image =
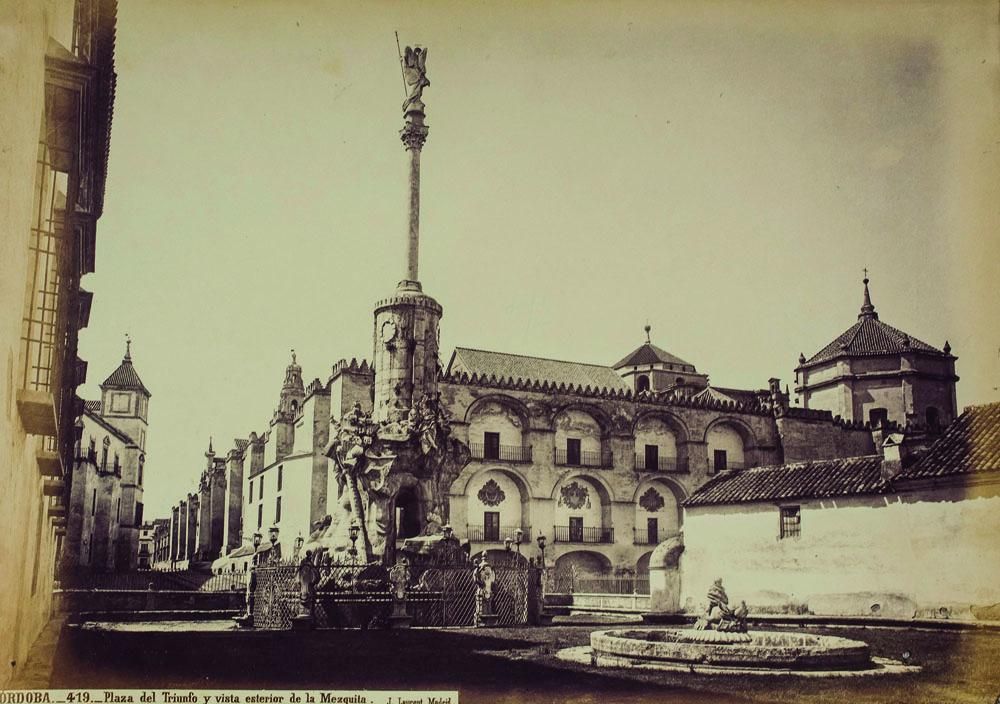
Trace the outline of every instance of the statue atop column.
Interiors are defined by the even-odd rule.
[[[426,63],[427,49],[418,46],[412,48],[408,46],[401,57],[401,61],[404,80],[408,93],[407,97],[402,106],[403,114],[409,112],[411,108],[421,111],[423,110],[422,93],[424,88],[430,85],[430,81],[426,78]]]

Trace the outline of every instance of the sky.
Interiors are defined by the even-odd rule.
[[[145,515],[157,518],[197,483],[210,436],[221,455],[240,437],[267,429],[293,347],[306,380],[327,379],[337,359],[371,358],[373,302],[391,293],[403,273],[407,222],[407,157],[399,140],[403,91],[396,42],[428,46],[426,112],[430,133],[422,155],[420,274],[425,290],[443,305],[442,351],[461,346],[611,365],[643,342],[647,320],[655,344],[690,362],[719,386],[763,388],[772,375],[793,386],[798,353],[813,354],[857,320],[865,266],[880,319],[957,356],[959,406],[1000,399],[1000,205],[1000,69],[996,2],[435,3],[131,0],[119,4],[116,57],[118,78],[104,215],[98,225],[97,268],[82,284],[96,293],[89,327],[80,335],[81,356],[90,362],[84,397],[98,398],[98,385],[120,362],[129,333],[134,365],[150,392]]]

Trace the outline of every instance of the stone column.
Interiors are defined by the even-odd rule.
[[[169,529],[169,553],[167,559],[172,562],[177,559],[177,549],[179,542],[179,527],[178,522],[179,506],[174,506],[171,510],[170,524]]]
[[[398,287],[405,290],[420,291],[418,266],[419,252],[420,171],[421,151],[430,129],[424,123],[424,103],[418,99],[406,106],[404,120],[404,126],[400,133],[402,142],[409,154],[409,183],[408,196],[409,220],[406,253],[405,275]]]
[[[424,123],[424,104],[418,99],[407,102],[401,140],[410,156],[409,183],[409,225],[406,256],[406,273],[393,296],[377,303],[375,311],[375,343],[374,347],[375,397],[373,415],[377,422],[401,417],[425,395],[436,392],[439,369],[438,351],[439,335],[438,327],[443,308],[432,298],[424,294],[418,278],[420,155],[429,130]]]

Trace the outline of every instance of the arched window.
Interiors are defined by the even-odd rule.
[[[650,381],[648,375],[639,375],[636,380],[636,392],[639,393],[650,390]]]
[[[888,414],[887,409],[878,407],[869,409],[869,422],[872,428],[880,427],[888,422]]]

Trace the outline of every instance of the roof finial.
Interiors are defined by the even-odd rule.
[[[130,350],[131,342],[130,336],[127,332],[125,335],[126,343],[126,351],[124,359],[127,360],[131,360]]]
[[[208,450],[208,454],[214,454],[213,445],[213,439],[211,435],[210,437]]]
[[[864,283],[864,298],[859,319],[878,319],[878,316],[872,303],[868,286],[869,282],[867,266],[863,269],[864,273],[863,285]]]
[[[296,365],[296,354],[294,348],[291,349],[292,365]]]
[[[650,323],[649,325],[648,320],[645,326],[644,325],[644,330],[646,334],[646,339],[647,345],[651,343],[650,335],[651,329]]]

